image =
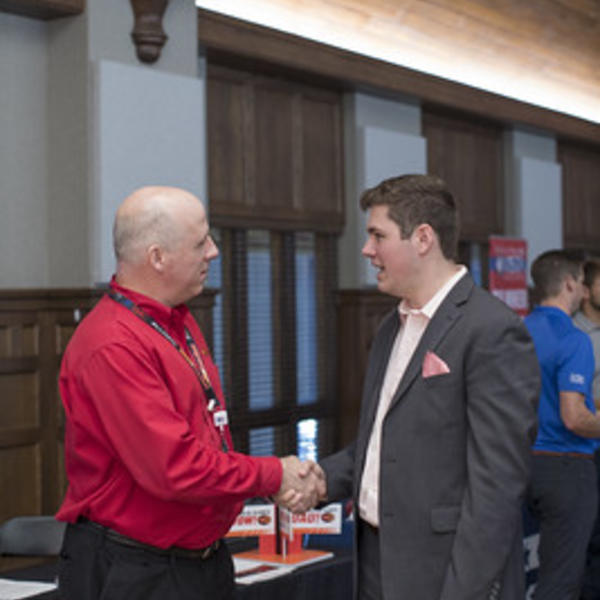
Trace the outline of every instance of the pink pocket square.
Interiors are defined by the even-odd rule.
[[[422,367],[422,377],[425,378],[450,373],[450,370],[447,364],[439,357],[435,353],[428,351],[425,356]]]

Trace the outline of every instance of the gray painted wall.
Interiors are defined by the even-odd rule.
[[[507,235],[525,238],[528,243],[528,280],[531,285],[529,267],[534,259],[541,253],[549,249],[562,248],[562,174],[561,165],[556,162],[557,148],[556,140],[553,136],[542,132],[515,128],[506,131],[504,135],[505,185],[506,200],[505,221]]]
[[[48,259],[46,243],[46,225],[48,214],[46,185],[47,97],[47,28],[42,22],[0,12],[0,79],[3,83],[0,87],[0,287],[12,287],[48,284]]]
[[[174,0],[168,5],[163,24],[169,38],[160,59],[153,65],[142,64],[137,59],[130,35],[133,25],[133,14],[129,3],[122,0],[91,0],[82,15],[45,22],[0,12],[0,79],[11,84],[0,89],[0,288],[89,286],[95,279],[95,215],[104,178],[114,178],[115,172],[98,171],[95,134],[98,116],[104,107],[96,105],[97,66],[100,61],[111,60],[158,79],[166,73],[198,80],[199,69],[197,46],[197,12],[193,2]],[[173,181],[205,181],[203,86],[196,113],[192,104],[185,104],[190,121],[201,120],[202,125],[197,140],[183,162],[180,156],[166,155]],[[168,86],[153,85],[152,103],[168,107],[179,106],[177,92]],[[120,168],[138,181],[145,181],[147,170],[125,157]],[[130,103],[139,91],[132,87],[109,98],[111,106]],[[122,126],[123,139],[144,141],[138,126]],[[186,118],[186,114],[177,114],[178,121]],[[110,200],[116,205],[122,198]]]
[[[338,260],[339,268],[339,283],[341,288],[354,288],[377,285],[374,270],[360,252],[366,238],[366,218],[359,206],[359,197],[366,188],[376,185],[385,178],[410,172],[424,173],[426,169],[426,141],[421,136],[421,112],[419,104],[415,100],[407,99],[403,101],[389,100],[366,94],[346,94],[344,101],[344,130],[346,227],[339,244]]]
[[[131,149],[146,142],[145,132],[133,119],[122,121],[117,135],[112,127],[120,106],[134,106],[140,92],[136,82],[151,80],[151,105],[165,107],[163,122],[153,124],[154,139],[170,130],[182,140],[180,153],[172,153],[172,144],[158,145],[168,182],[188,186],[203,195],[206,188],[204,61],[198,58],[196,7],[189,0],[171,0],[163,24],[169,39],[158,62],[151,66],[138,63],[130,36],[134,21],[129,3],[122,0],[91,0],[81,16],[44,22],[0,12],[0,79],[8,84],[0,87],[0,287],[52,287],[85,286],[108,276],[110,259],[108,224],[115,207],[131,185],[148,181],[148,162],[122,156],[115,166],[100,162],[119,144],[119,133]],[[424,161],[425,142],[421,136],[421,115],[418,100],[407,98],[400,102],[365,94],[347,94],[345,101],[345,171],[347,226],[340,242],[340,286],[353,287],[370,284],[360,253],[364,238],[364,218],[357,205],[361,191],[389,161],[390,175]],[[558,246],[560,226],[560,174],[557,170],[555,140],[545,133],[514,129],[505,134],[507,190],[507,234],[531,237],[538,231],[552,232],[552,239],[534,241],[535,252],[550,242]],[[105,63],[132,69],[132,86],[117,90],[98,74]],[[197,104],[188,100],[187,93],[197,94]],[[184,123],[191,124],[187,135],[181,131]]]

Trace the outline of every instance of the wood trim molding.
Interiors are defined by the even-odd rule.
[[[345,89],[370,91],[389,96],[410,96],[418,98],[424,105],[448,107],[509,124],[519,123],[553,132],[560,138],[572,138],[600,144],[600,124],[595,123],[505,97],[330,46],[205,10],[198,9],[198,33],[200,45],[205,48],[208,59],[231,64],[250,63],[295,72],[300,76],[323,79],[329,83]]]
[[[27,446],[36,444],[40,442],[42,437],[42,431],[41,427],[27,427],[23,428],[8,430],[0,430],[0,449],[21,446]]]
[[[136,53],[139,60],[146,63],[153,63],[157,61],[160,56],[162,49],[168,38],[162,26],[162,20],[169,0],[130,0],[135,17],[134,28],[131,34],[132,39],[136,48]]]
[[[48,20],[68,16],[72,16],[83,13],[85,6],[85,0],[0,0],[0,11],[12,13],[42,20]]]

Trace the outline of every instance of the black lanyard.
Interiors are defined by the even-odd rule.
[[[177,341],[154,319],[144,311],[130,299],[111,288],[107,293],[109,297],[125,307],[165,338],[180,354],[191,368],[199,381],[205,393],[208,411],[213,415],[213,421],[220,434],[222,448],[224,452],[228,452],[228,446],[224,432],[224,423],[216,425],[216,417],[226,412],[221,409],[221,403],[214,391],[196,344],[192,336],[187,327],[184,327],[186,343],[192,355],[193,361]]]

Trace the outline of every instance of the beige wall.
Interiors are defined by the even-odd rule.
[[[174,0],[168,5],[163,25],[169,39],[158,62],[151,66],[142,64],[137,60],[130,35],[133,25],[133,15],[129,3],[122,0],[90,0],[83,15],[45,22],[0,12],[0,129],[0,288],[86,286],[93,283],[94,217],[101,187],[94,149],[95,116],[97,112],[94,74],[99,61],[108,60],[152,73],[170,73],[196,79],[198,75],[196,9],[193,2]],[[169,89],[159,90],[153,102],[170,104]],[[171,157],[173,178],[179,178],[177,157]],[[204,154],[198,156],[195,168],[204,172]],[[140,132],[125,129],[122,136],[139,136]],[[197,109],[203,113],[204,108],[201,102]],[[187,162],[182,168],[190,170]]]
[[[48,259],[46,249],[47,194],[46,189],[46,150],[47,132],[46,128],[47,82],[47,28],[43,23],[21,17],[0,13],[0,123],[0,287],[31,285],[31,281],[47,286]]]
[[[88,0],[85,14],[46,22],[0,13],[0,207],[0,288],[85,286],[107,279],[111,266],[109,224],[116,205],[133,186],[145,183],[182,183],[202,195],[206,187],[203,61],[198,59],[196,9],[192,0],[171,0],[163,24],[169,39],[158,62],[151,66],[138,63],[130,36],[134,19],[128,2],[121,0]],[[368,126],[395,132],[402,146],[400,154],[414,152],[411,143],[420,136],[420,115],[418,104],[390,102],[358,93],[346,115],[346,173],[353,178],[365,167],[358,156],[360,131]],[[341,284],[346,287],[365,284],[360,272],[363,231],[356,202],[361,185],[348,180],[347,231],[340,244],[341,257],[355,256],[350,267],[342,260]],[[165,111],[148,110],[151,126],[148,131],[132,120],[124,119],[116,137],[113,123],[124,115],[120,107],[133,107],[149,75],[152,105]],[[152,148],[152,162],[129,151],[107,166],[105,158],[122,149],[124,139],[130,148]],[[513,192],[517,177],[527,191],[531,172],[521,175],[508,168],[506,189]],[[130,82],[116,91],[112,82],[120,67],[134,70]],[[514,140],[521,137],[507,136],[507,166],[517,157]],[[527,199],[515,207],[511,197],[509,218],[514,219],[517,209],[526,215]],[[532,216],[533,222],[543,223],[549,219],[547,211]],[[562,197],[555,181],[550,190],[559,204]],[[165,144],[159,142],[166,131],[176,137]],[[198,102],[189,102],[189,90],[198,96]],[[528,235],[513,226],[507,233]],[[550,224],[555,230],[562,225],[553,219]],[[170,87],[169,77],[181,78]],[[161,181],[151,180],[155,173]],[[154,167],[157,159],[162,169]]]

